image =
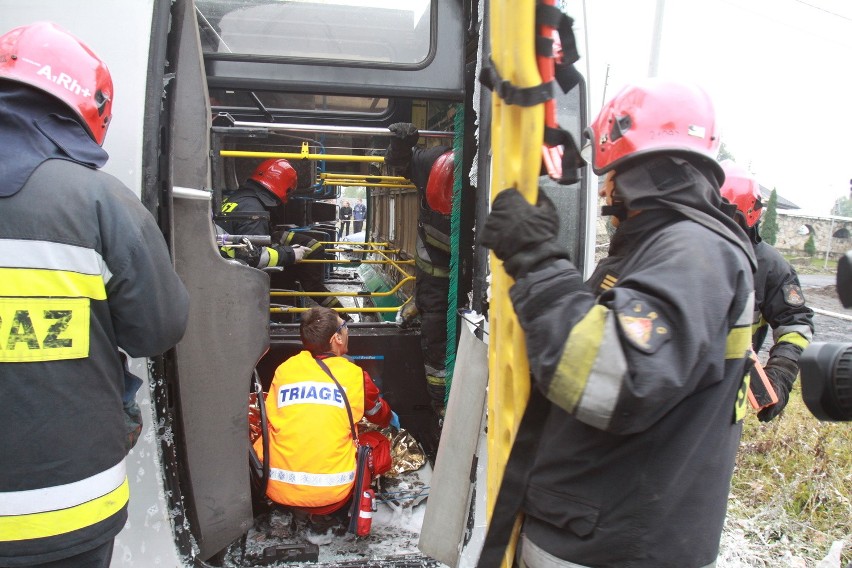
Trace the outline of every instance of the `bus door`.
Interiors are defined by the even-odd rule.
[[[464,10],[460,1],[417,0],[345,2],[244,0],[236,3],[216,0],[176,1],[168,56],[173,74],[167,87],[170,154],[174,184],[187,190],[176,190],[171,211],[178,270],[190,290],[192,307],[190,328],[177,350],[176,362],[168,377],[173,394],[170,411],[179,448],[173,459],[182,502],[196,549],[184,552],[207,561],[247,532],[252,523],[247,408],[249,378],[269,342],[269,284],[267,275],[255,270],[253,276],[232,273],[220,280],[210,217],[215,205],[217,184],[238,183],[242,172],[210,154],[216,147],[212,117],[224,112],[238,129],[241,122],[252,122],[255,150],[271,140],[256,123],[313,123],[373,125],[381,128],[409,114],[388,101],[422,96],[460,102],[463,96]],[[388,109],[350,108],[335,114],[327,106],[356,100],[359,106],[365,98]]]

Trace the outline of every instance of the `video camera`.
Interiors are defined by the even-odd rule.
[[[813,343],[804,350],[800,362],[803,399],[808,409],[817,419],[825,421],[852,421],[852,343]],[[838,263],[837,282],[837,294],[844,308],[852,308],[852,251],[847,251]]]

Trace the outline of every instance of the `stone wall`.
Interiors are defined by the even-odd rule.
[[[779,230],[775,246],[780,251],[788,255],[801,257],[805,256],[804,247],[810,233],[813,231],[817,257],[824,259],[830,236],[832,234],[829,258],[837,259],[841,255],[852,248],[852,218],[842,217],[822,217],[803,215],[793,210],[780,210],[777,215]],[[608,217],[598,216],[597,223],[595,257],[597,261],[606,256],[609,239],[608,228]],[[808,232],[803,231],[802,227],[806,227]]]
[[[783,210],[778,212],[777,216],[779,229],[775,245],[778,250],[784,253],[795,256],[804,256],[804,246],[812,231],[818,257],[824,257],[830,242],[829,258],[836,258],[852,248],[852,218],[833,216],[822,217],[803,215],[793,210],[787,211]]]

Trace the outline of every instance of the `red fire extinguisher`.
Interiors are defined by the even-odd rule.
[[[356,532],[357,536],[366,536],[370,533],[373,514],[375,510],[375,495],[372,488],[363,491],[360,500],[358,515]]]

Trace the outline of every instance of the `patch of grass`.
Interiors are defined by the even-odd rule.
[[[729,564],[740,566],[813,566],[825,557],[834,541],[845,541],[840,567],[845,567],[852,559],[852,424],[820,422],[811,415],[802,401],[798,382],[784,413],[770,423],[760,423],[753,412],[747,417],[733,480],[723,545],[747,548],[748,564]],[[729,550],[721,556],[738,557]]]
[[[783,254],[784,258],[793,265],[797,272],[801,274],[815,274],[828,273],[833,274],[837,272],[838,261],[835,259],[829,259],[826,265],[824,256],[818,254],[812,257],[802,256],[796,256],[788,254]]]

